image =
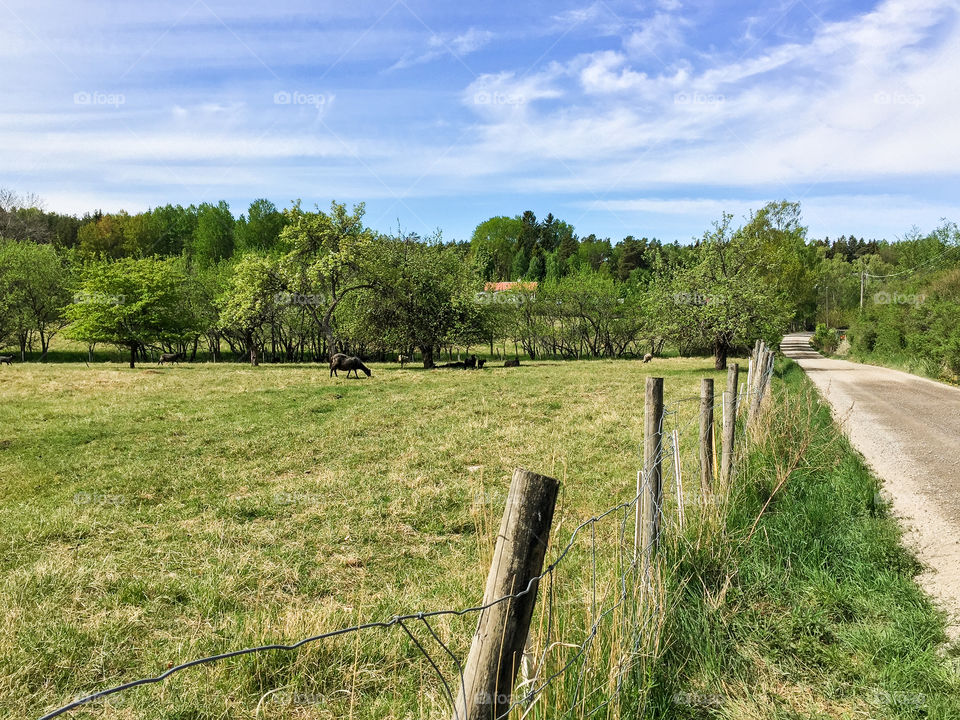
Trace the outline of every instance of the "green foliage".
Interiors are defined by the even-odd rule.
[[[285,217],[272,202],[266,199],[259,199],[251,202],[246,216],[241,216],[235,226],[235,236],[237,249],[242,252],[271,252],[278,246],[280,235],[286,223]]]
[[[181,260],[151,257],[141,259],[123,258],[113,261],[91,262],[82,269],[78,291],[72,304],[66,308],[66,317],[71,323],[67,331],[69,336],[91,344],[103,342],[131,349],[130,366],[134,367],[137,351],[155,344],[183,342],[197,332],[198,320],[191,314],[186,290],[187,280]]]
[[[827,355],[833,354],[837,350],[840,340],[839,333],[837,330],[830,328],[824,323],[819,323],[816,328],[816,332],[811,339],[811,344],[814,348]]]
[[[500,216],[491,218],[479,224],[474,231],[471,241],[471,247],[479,274],[482,278],[492,280],[510,280],[512,276],[514,250],[521,236],[522,224],[519,218]]]
[[[0,330],[0,345],[13,338],[23,353],[31,343],[34,335],[40,340],[42,356],[45,357],[51,340],[64,325],[63,308],[70,300],[70,271],[52,245],[39,245],[31,241],[0,240]]]
[[[382,260],[375,288],[363,293],[360,303],[368,327],[381,346],[402,348],[405,352],[415,347],[421,350],[426,368],[431,366],[434,349],[457,342],[467,343],[488,340],[484,318],[484,306],[477,302],[474,279],[458,248],[442,245],[438,240],[423,242],[414,237],[383,239],[378,242],[378,255]]]
[[[217,206],[206,203],[201,204],[197,210],[197,222],[190,249],[192,258],[202,266],[228,258],[232,255],[234,246],[234,219],[226,202],[220,201]]]
[[[782,253],[768,251],[763,234],[751,225],[735,232],[731,228],[732,216],[725,215],[712,232],[704,235],[694,256],[678,267],[661,272],[656,283],[655,300],[667,334],[688,345],[711,348],[718,369],[726,367],[726,357],[735,346],[752,344],[755,339],[763,338],[772,344],[779,339],[796,313],[796,306],[781,287],[771,284],[770,279],[776,272]]]
[[[814,320],[816,309],[816,273],[818,262],[817,252],[807,243],[807,229],[802,225],[800,204],[783,201],[769,203],[758,211],[750,214],[749,221],[738,233],[751,241],[763,258],[763,271],[767,282],[773,290],[790,299],[793,315],[791,319],[795,325],[801,325]]]

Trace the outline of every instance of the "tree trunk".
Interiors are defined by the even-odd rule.
[[[723,340],[716,340],[713,345],[715,368],[717,370],[725,370],[727,366],[727,358],[729,351],[729,346],[727,342]]]
[[[421,352],[423,360],[423,368],[428,369],[435,367],[433,356],[433,346],[421,346]]]
[[[137,345],[135,342],[130,345],[130,354],[129,366],[132,370],[135,368]]]

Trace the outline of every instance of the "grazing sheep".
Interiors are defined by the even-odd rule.
[[[509,359],[504,361],[504,367],[520,367],[520,362],[518,357],[513,359]]]
[[[0,356],[0,364],[5,363],[9,366],[12,364],[13,357],[11,356]]]
[[[166,363],[178,363],[184,359],[184,355],[179,352],[175,353],[169,353],[161,354],[159,362],[159,365],[162,365]]]
[[[403,369],[405,364],[414,361],[411,357],[406,355],[400,354],[398,357],[398,361]]]
[[[481,369],[483,368],[486,361],[485,359],[478,359],[477,362],[477,369]]]
[[[354,372],[355,376],[359,378],[358,370],[362,370],[368,377],[372,374],[369,368],[366,367],[358,357],[348,356],[342,353],[337,353],[330,358],[330,376],[338,375],[338,370],[346,370],[348,379],[350,376],[350,371]]]
[[[647,363],[649,362],[653,359],[653,355],[650,353],[648,353],[644,355],[643,359],[643,363]]]
[[[475,369],[477,365],[477,359],[476,355],[472,355],[464,360],[464,367],[468,369]]]

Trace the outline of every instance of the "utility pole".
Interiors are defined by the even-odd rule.
[[[860,262],[860,312],[863,313],[863,289],[867,282],[867,272],[864,268],[863,263],[863,259]]]

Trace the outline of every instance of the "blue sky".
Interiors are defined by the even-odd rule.
[[[959,221],[960,6],[957,0],[713,2],[599,0],[462,4],[402,0],[231,2],[212,0],[58,3],[0,0],[0,186],[40,195],[50,210],[139,210],[160,204],[227,200],[238,214],[256,197],[267,197],[282,207],[301,197],[306,205],[365,201],[370,226],[427,233],[439,226],[447,239],[468,239],[476,224],[491,215],[552,212],[578,229],[618,240],[628,234],[688,241],[727,210],[739,217],[772,199],[800,200],[812,236],[854,234],[892,239],[916,226],[929,231],[944,217]]]

